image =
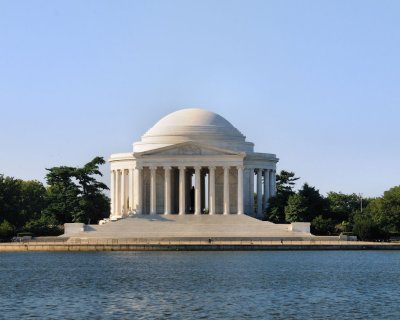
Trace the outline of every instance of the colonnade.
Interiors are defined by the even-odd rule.
[[[149,214],[157,214],[157,197],[164,196],[164,215],[171,214],[171,194],[172,190],[171,181],[171,174],[172,166],[163,166],[164,174],[164,195],[157,195],[157,169],[160,167],[152,166],[129,169],[117,169],[111,171],[111,206],[112,216],[121,217],[126,215],[131,212],[143,213],[143,172],[144,168],[150,169],[150,205]],[[204,202],[204,182],[202,179],[202,170],[207,170],[209,175],[208,204],[208,215],[216,214],[216,166],[180,166],[176,168],[179,170],[179,206],[179,210],[178,214],[182,215],[187,213],[187,195],[188,189],[186,175],[188,169],[194,170],[194,214],[199,216],[202,212],[202,202]],[[237,166],[235,167],[225,166],[223,167],[223,214],[230,214],[230,186],[229,177],[231,168],[236,168],[237,172],[237,214],[244,214],[243,189],[243,166]]]
[[[267,209],[269,200],[272,197],[276,195],[276,171],[272,169],[266,169],[258,168],[253,170],[256,172],[250,176],[251,180],[250,184],[253,188],[251,187],[252,193],[254,189],[256,191],[256,207],[254,204],[254,199],[252,196],[250,206],[254,210],[255,206],[256,208],[256,216],[260,218],[263,217],[263,212]],[[254,177],[256,177],[256,187],[254,188]]]
[[[111,171],[111,216],[122,217],[132,212],[157,214],[157,198],[163,197],[164,203],[163,213],[167,215],[175,212],[181,215],[187,214],[191,183],[190,175],[194,172],[194,203],[192,203],[192,212],[196,215],[202,214],[206,196],[208,200],[208,214],[212,215],[217,213],[216,206],[217,193],[216,186],[216,166],[158,166],[147,166],[127,169],[115,169]],[[268,200],[276,194],[276,173],[274,169],[256,168],[243,168],[243,166],[218,166],[218,173],[223,172],[223,187],[218,191],[219,207],[225,215],[232,213],[244,214],[244,199],[246,203],[246,213],[261,218],[268,205]],[[237,170],[237,200],[233,206],[237,212],[231,212],[232,190],[230,190],[230,174],[233,170]],[[160,167],[163,171],[164,179],[163,194],[157,194],[157,171]],[[147,191],[146,211],[144,209],[144,170],[146,170],[146,178],[149,184]],[[172,187],[171,170],[174,169],[174,176],[178,179],[176,188]],[[205,185],[204,171],[208,172],[208,192],[205,192]],[[172,192],[178,192],[174,208],[172,202]],[[222,210],[221,207],[221,196],[222,198]],[[222,177],[219,177],[220,184]]]

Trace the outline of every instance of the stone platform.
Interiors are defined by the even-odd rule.
[[[65,235],[61,237],[67,237],[72,241],[75,239],[150,239],[161,240],[165,239],[178,240],[198,240],[211,238],[213,240],[223,239],[236,240],[247,240],[251,239],[258,240],[293,240],[297,241],[314,239],[315,237],[309,233],[290,231],[290,224],[276,224],[269,222],[260,220],[244,215],[236,215],[166,215],[136,215],[116,221],[111,221],[103,225],[94,225],[86,226],[86,231]]]

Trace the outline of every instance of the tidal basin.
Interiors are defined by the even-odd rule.
[[[268,319],[400,319],[400,310],[398,292],[400,281],[400,251],[319,251],[215,252],[24,252],[0,253],[0,319],[60,319]]]

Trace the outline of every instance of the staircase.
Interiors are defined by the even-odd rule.
[[[111,221],[102,225],[92,225],[86,226],[85,231],[74,234],[68,235],[69,238],[112,239],[173,239],[177,240],[184,239],[202,239],[206,238],[219,239],[227,239],[238,240],[242,239],[289,240],[298,240],[309,239],[314,237],[308,233],[289,231],[290,224],[276,224],[269,222],[263,221],[244,215],[166,215],[135,215],[116,221]]]

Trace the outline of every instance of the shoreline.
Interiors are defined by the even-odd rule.
[[[211,242],[204,240],[200,241],[170,240],[148,240],[142,239],[138,241],[115,239],[105,239],[97,241],[87,241],[83,240],[71,242],[65,241],[50,242],[40,241],[34,241],[15,243],[0,243],[0,252],[86,252],[109,251],[299,251],[322,250],[400,250],[400,243],[354,242],[356,241],[289,241],[247,240],[243,241],[213,240]]]

